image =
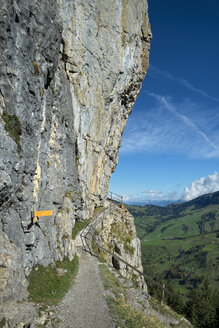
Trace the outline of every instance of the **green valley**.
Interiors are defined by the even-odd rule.
[[[174,290],[185,294],[191,289],[201,284],[208,277],[211,286],[215,289],[219,287],[219,192],[204,195],[185,203],[173,204],[163,207],[148,205],[143,206],[125,205],[135,218],[135,222],[138,236],[141,240],[142,250],[142,260],[145,273],[156,279],[165,283],[170,279]]]

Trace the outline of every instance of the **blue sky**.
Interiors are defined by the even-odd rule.
[[[150,56],[150,67],[143,83],[141,91],[125,129],[117,168],[111,177],[110,190],[122,195],[130,202],[139,202],[152,203],[156,200],[170,200],[174,201],[180,199],[188,200],[209,192],[219,190],[218,160],[219,156],[219,18],[219,0],[149,0],[149,14],[153,37]]]

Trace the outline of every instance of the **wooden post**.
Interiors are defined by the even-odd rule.
[[[165,292],[164,289],[162,291],[161,305],[163,305],[164,301],[164,296]],[[163,288],[166,288],[165,287],[165,284],[163,284]]]
[[[123,197],[121,195],[121,208],[124,209],[125,207],[123,201]]]

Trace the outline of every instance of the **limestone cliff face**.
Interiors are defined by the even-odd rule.
[[[27,274],[36,262],[46,265],[67,256],[71,258],[74,254],[74,242],[71,237],[72,229],[76,220],[84,220],[92,214],[94,207],[99,206],[105,199],[111,174],[115,169],[123,130],[139,91],[148,66],[148,59],[151,36],[146,0],[33,0],[0,0],[0,72],[1,76],[0,87],[0,230],[7,243],[14,243],[13,253],[17,250],[18,261]],[[31,225],[31,211],[36,210],[49,210],[53,210],[53,216],[40,218],[39,225]]]
[[[146,291],[147,287],[145,283],[143,278],[137,274],[124,263],[118,260],[115,255],[117,255],[143,273],[143,269],[141,261],[141,246],[139,238],[137,238],[135,225],[134,224],[134,217],[130,214],[128,210],[124,208],[114,204],[113,208],[102,222],[98,225],[96,230],[94,240],[98,243],[104,248],[112,253],[115,253],[113,257],[107,253],[102,252],[101,257],[102,255],[110,266],[116,268],[121,275],[126,278],[132,280],[136,283]],[[110,207],[110,202],[107,201],[104,205]]]

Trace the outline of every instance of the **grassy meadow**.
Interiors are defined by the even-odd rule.
[[[164,282],[170,279],[175,290],[184,294],[194,287],[196,287],[203,282],[205,278],[209,279],[210,284],[214,289],[219,288],[219,202],[215,201],[211,202],[211,197],[206,202],[206,196],[189,202],[181,204],[173,204],[166,207],[153,206],[151,205],[141,206],[127,205],[127,207],[134,216],[138,236],[141,240],[142,252],[142,259],[144,270],[147,274],[161,282]]]

